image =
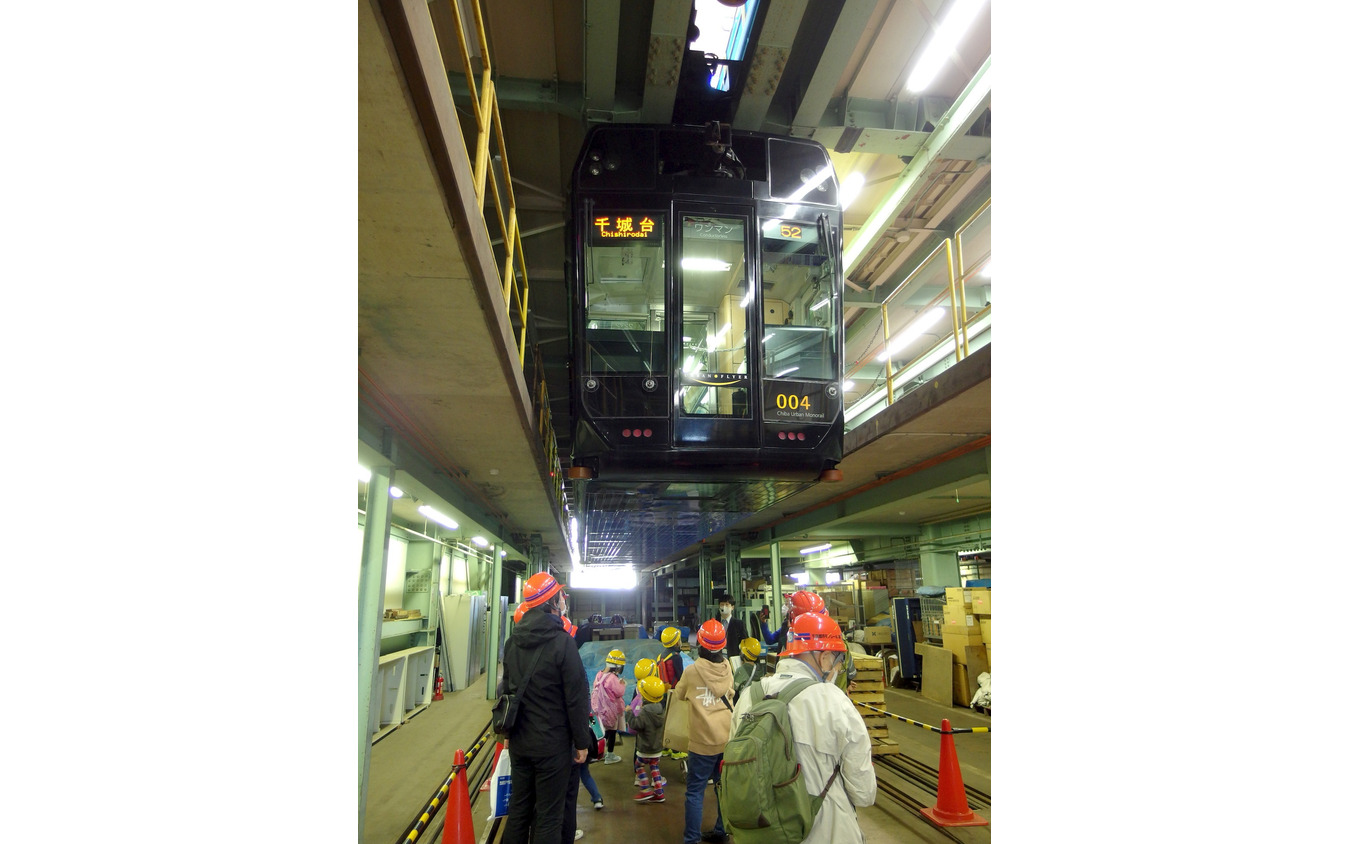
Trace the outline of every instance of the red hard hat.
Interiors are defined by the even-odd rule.
[[[847,648],[838,623],[827,615],[816,613],[803,613],[792,622],[791,628],[793,639],[783,651],[783,655],[791,655],[808,651],[831,651],[846,652]]]
[[[568,633],[569,636],[575,637],[577,628],[570,620],[570,619],[565,616],[561,618],[564,631]]]
[[[696,638],[698,644],[710,651],[720,651],[726,646],[726,632],[724,626],[716,620],[710,620],[703,623],[698,630]]]
[[[560,591],[561,587],[557,582],[554,577],[546,572],[539,572],[529,578],[526,582],[522,591],[523,597],[522,604],[527,610],[541,605],[545,603]]]
[[[825,604],[823,599],[815,593],[807,590],[798,590],[790,595],[788,601],[789,622],[804,613],[825,613]]]
[[[524,603],[520,603],[517,607],[513,614],[513,622],[519,624],[524,613],[528,608]]]

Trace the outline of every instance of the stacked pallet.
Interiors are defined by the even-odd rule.
[[[884,663],[880,657],[866,656],[854,653],[852,657],[856,668],[855,689],[849,696],[862,717],[872,744],[872,755],[899,754],[899,746],[890,740],[889,720],[887,716],[859,704],[866,704],[885,710],[885,696]]]

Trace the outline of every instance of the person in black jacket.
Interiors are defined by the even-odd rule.
[[[589,686],[576,644],[564,630],[561,620],[565,599],[560,586],[552,576],[543,571],[529,578],[524,591],[526,610],[504,647],[501,690],[519,694],[520,712],[504,743],[510,755],[512,783],[507,820],[502,840],[506,844],[561,844],[565,812],[576,808],[565,804],[574,765],[584,763],[591,740]]]
[[[745,624],[743,620],[734,616],[735,607],[734,600],[730,594],[724,593],[718,596],[719,615],[715,620],[719,621],[724,627],[726,634],[726,653],[730,655],[738,654],[740,642],[749,635]]]

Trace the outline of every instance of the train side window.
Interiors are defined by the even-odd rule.
[[[588,371],[598,374],[658,374],[667,372],[665,329],[665,218],[662,214],[631,210],[593,209],[588,222],[585,301],[585,360]]]

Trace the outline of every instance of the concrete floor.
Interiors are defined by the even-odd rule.
[[[485,695],[486,685],[482,679],[464,691],[451,693],[372,746],[365,819],[360,844],[398,844],[401,835],[448,776],[456,747],[468,750],[489,719],[491,706]],[[584,788],[580,789],[576,826],[585,832],[583,840],[601,844],[632,844],[640,841],[678,844],[683,826],[683,778],[677,764],[663,771],[669,781],[667,803],[654,805],[633,803],[632,737],[627,737],[617,749],[624,762],[612,765],[594,764],[590,768],[605,801],[604,810],[594,810]],[[897,806],[880,793],[876,805],[859,810],[860,824],[868,842],[938,842],[946,840],[936,829]],[[886,690],[888,711],[937,726],[945,716],[957,727],[990,726],[990,718],[965,709],[934,704],[911,690]],[[954,737],[964,783],[990,794],[990,734],[964,734]],[[893,719],[890,734],[905,753],[937,768],[940,735]],[[486,795],[472,794],[475,837],[480,842],[488,827]],[[990,826],[953,830],[963,841],[986,842],[990,840]],[[705,829],[711,828],[716,815],[712,789],[705,792]],[[433,830],[441,825],[443,812],[430,822]],[[979,811],[992,821],[991,812]]]

